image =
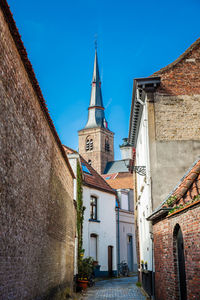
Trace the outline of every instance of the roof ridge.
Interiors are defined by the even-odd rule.
[[[186,176],[182,182],[174,192],[173,195],[177,197],[177,198],[176,202],[182,198],[189,189],[196,179],[200,173],[200,159],[193,167],[190,171]]]
[[[200,38],[198,38],[195,42],[186,49],[176,60],[164,67],[157,71],[148,77],[154,77],[159,75],[160,74],[161,74],[177,65],[177,64],[181,61],[200,44]]]

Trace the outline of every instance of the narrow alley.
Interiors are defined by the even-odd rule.
[[[113,300],[145,300],[146,298],[142,293],[139,287],[136,286],[137,279],[137,275],[133,277],[129,277],[114,279],[100,281],[96,283],[94,287],[88,289],[85,293],[81,299],[82,300]]]

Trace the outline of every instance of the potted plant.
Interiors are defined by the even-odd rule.
[[[93,264],[94,267],[98,266],[98,261],[95,261],[94,259]]]
[[[148,266],[147,261],[145,261],[145,268],[147,271]]]
[[[80,287],[85,290],[87,288],[88,284],[93,272],[93,262],[94,262],[93,258],[89,257],[82,259],[79,261],[78,270],[78,283],[79,287]]]

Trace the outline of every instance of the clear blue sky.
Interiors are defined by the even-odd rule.
[[[7,0],[10,6],[38,80],[55,126],[63,144],[67,145],[75,149],[78,149],[78,130],[84,128],[87,118],[87,109],[90,98],[90,85],[92,78],[94,55],[94,46],[95,34],[98,34],[98,53],[100,70],[102,81],[102,92],[106,116],[110,130],[115,131],[115,158],[120,160],[119,147],[123,137],[128,137],[128,131],[133,79],[140,77],[146,77],[175,60],[180,55],[200,36],[200,0],[194,0],[143,1],[127,0],[59,0],[55,1],[49,0]]]

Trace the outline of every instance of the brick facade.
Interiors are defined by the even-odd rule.
[[[178,284],[177,265],[176,267],[177,260],[174,241],[174,231],[176,224],[179,224],[183,235],[185,259],[186,282],[187,288],[187,299],[190,300],[194,299],[195,300],[200,299],[200,225],[200,206],[198,205],[181,213],[159,221],[153,225],[154,241],[155,274],[155,280],[156,300],[179,300],[178,291]]]
[[[94,169],[100,174],[103,174],[104,171],[106,166],[107,162],[112,161],[114,161],[114,144],[113,146],[114,133],[106,129],[97,127],[97,128],[84,129],[79,131],[79,152],[82,157],[87,161],[91,160],[91,164]],[[93,150],[89,151],[86,151],[86,141],[88,138],[93,140]],[[105,143],[106,139],[109,143],[109,147],[110,145],[109,151],[105,151]]]
[[[18,35],[14,22],[8,8],[6,1],[1,1],[0,20],[0,97],[1,101],[0,106],[0,192],[0,231],[1,235],[0,244],[0,299],[42,299],[46,297],[52,299],[58,290],[66,287],[72,288],[74,265],[74,245],[76,213],[73,203],[73,175],[66,157],[62,151],[60,142],[44,104],[42,96],[37,94],[39,88],[32,72],[30,62],[22,59],[26,54],[22,44],[15,42]],[[16,30],[14,36],[10,29]],[[25,69],[28,64],[30,72]],[[21,53],[18,49],[21,45]]]
[[[160,86],[153,92],[147,92],[148,112],[149,141],[150,149],[150,159],[152,180],[153,210],[159,205],[160,199],[164,199],[168,194],[170,190],[174,187],[174,183],[180,179],[188,168],[197,158],[200,152],[200,128],[199,124],[200,114],[200,38],[195,43],[188,48],[177,60],[154,74],[150,77],[160,77]],[[165,178],[165,184],[163,184],[163,178]]]

